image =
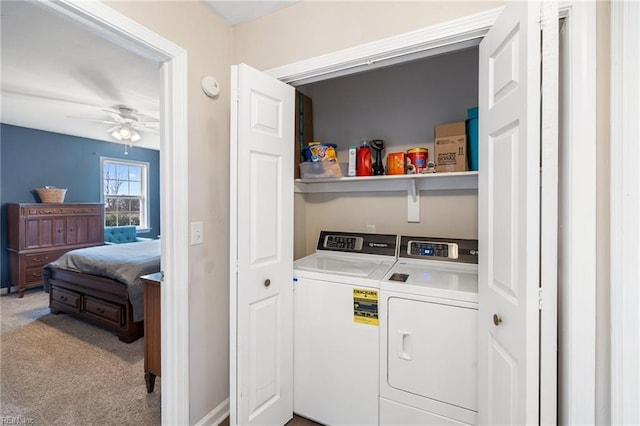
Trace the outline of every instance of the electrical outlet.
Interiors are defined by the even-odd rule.
[[[196,245],[203,244],[204,240],[203,233],[203,222],[192,222],[191,225],[191,245]]]
[[[373,224],[367,224],[366,227],[366,232],[369,233],[375,233],[376,231],[376,226]]]

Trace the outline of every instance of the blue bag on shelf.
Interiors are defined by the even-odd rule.
[[[479,166],[478,153],[478,107],[477,107],[467,109],[468,118],[466,121],[466,126],[468,149],[468,170],[473,171],[478,171]]]

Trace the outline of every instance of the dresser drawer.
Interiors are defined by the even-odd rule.
[[[24,269],[23,280],[24,285],[28,285],[42,283],[42,267],[35,267],[29,268]]]
[[[124,310],[122,306],[110,303],[99,299],[93,298],[89,296],[85,296],[84,301],[84,311],[87,313],[118,325],[122,325],[124,318]]]
[[[51,301],[70,307],[75,308],[75,310],[79,311],[81,295],[55,287],[52,287],[51,292]]]
[[[47,252],[44,253],[24,255],[24,263],[28,269],[35,266],[43,266],[47,264],[56,260],[66,252],[66,250],[61,251]]]

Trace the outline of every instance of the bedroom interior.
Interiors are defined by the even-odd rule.
[[[154,392],[149,394],[145,388],[144,369],[144,338],[124,344],[114,332],[67,314],[51,314],[49,295],[39,287],[27,291],[23,299],[18,299],[17,291],[2,296],[2,333],[0,337],[3,358],[18,361],[4,364],[1,375],[3,415],[13,414],[41,419],[56,419],[49,417],[57,413],[66,425],[114,410],[116,406],[128,406],[133,418],[141,418],[145,424],[159,424],[160,408],[160,384],[156,384]],[[78,201],[99,201],[99,163],[96,152],[116,157],[122,153],[120,145],[6,125],[2,124],[2,212],[5,219],[8,201],[35,202],[32,190],[36,185],[27,177],[20,178],[20,172],[30,164],[41,164],[46,160],[54,159],[57,154],[72,158],[75,176],[63,167],[49,176],[37,175],[36,180],[51,182],[56,177],[65,181],[55,182],[59,186],[68,186],[66,206]],[[131,158],[146,159],[151,164],[150,189],[151,214],[150,227],[155,235],[159,233],[159,200],[158,151],[143,149],[130,150]],[[87,383],[98,388],[108,387],[109,401],[84,403],[90,394]],[[6,221],[2,221],[2,254],[6,257],[7,236]],[[46,392],[43,397],[41,389],[44,384],[47,389],[64,389],[64,393]],[[7,282],[8,268],[2,267],[3,284]],[[94,166],[80,166],[87,157]],[[141,335],[141,324],[133,332]],[[93,189],[85,193],[84,183]],[[104,305],[95,305],[95,309],[102,309]],[[35,359],[39,367],[32,368]],[[62,160],[53,164],[64,164]],[[3,258],[3,265],[9,264]],[[33,168],[40,171],[46,168]],[[99,379],[96,384],[96,371]]]
[[[128,399],[138,403],[131,406],[133,416],[159,416],[160,387],[157,383],[153,394],[146,391],[144,373],[144,339],[137,339],[142,333],[142,322],[132,329],[131,336],[121,339],[132,343],[123,343],[114,332],[67,314],[53,315],[57,301],[53,300],[50,308],[49,294],[39,287],[27,291],[23,299],[18,299],[18,292],[2,296],[2,356],[9,359],[33,360],[31,353],[46,350],[37,358],[40,364],[55,366],[50,374],[34,376],[39,380],[27,380],[22,372],[29,370],[22,362],[4,364],[1,377],[3,414],[18,413],[42,419],[49,417],[31,410],[46,403],[56,407],[60,405],[60,394],[53,393],[44,398],[40,397],[39,387],[45,384],[48,389],[64,389],[78,396],[69,399],[73,414],[86,418],[92,415],[100,415],[102,404],[79,404],[87,390],[77,382],[68,380],[70,375],[77,375],[76,365],[90,364],[94,375],[99,372],[101,386],[115,386],[116,395],[130,395]],[[7,202],[35,202],[32,190],[36,185],[28,178],[20,178],[20,172],[30,164],[39,164],[58,155],[71,157],[74,163],[73,168],[77,175],[70,174],[63,166],[48,176],[38,175],[35,179],[68,187],[65,205],[72,206],[74,202],[99,201],[99,164],[97,152],[114,158],[122,152],[120,145],[6,125],[2,124],[2,214],[6,218]],[[131,149],[130,158],[145,159],[151,164],[150,189],[151,218],[150,223],[151,233],[141,235],[156,236],[159,232],[159,194],[158,151],[143,149]],[[18,309],[17,318],[29,318],[32,322],[11,330],[5,330],[5,324],[11,322],[12,312]],[[2,257],[7,257],[7,220],[2,222]],[[104,293],[98,293],[99,301],[107,301],[107,307],[119,306],[112,299],[105,299]],[[108,373],[115,362],[121,365],[114,375]],[[3,285],[7,282],[8,268],[2,267]],[[93,166],[81,167],[82,159],[88,159]],[[83,378],[90,383],[96,380],[87,373]],[[91,414],[83,412],[83,407],[92,406]],[[94,305],[95,310],[104,309],[105,303]],[[115,396],[108,404],[115,403],[121,397]],[[110,321],[97,321],[101,325],[108,326]],[[53,178],[62,176],[62,181],[52,182]],[[122,383],[122,375],[132,375]],[[92,190],[85,193],[85,182]],[[131,389],[121,389],[128,383]],[[136,242],[129,245],[145,244],[145,242]],[[36,146],[46,142],[48,147]],[[133,393],[141,395],[131,399]],[[84,357],[74,358],[84,352]],[[11,150],[19,144],[18,150]],[[9,265],[4,258],[3,265]],[[159,264],[152,272],[159,270]],[[74,423],[71,416],[68,423]],[[41,171],[47,168],[34,168]]]
[[[127,412],[127,421],[146,424],[160,424],[160,383],[152,393],[145,386],[145,350],[140,317],[131,335],[108,331],[110,314],[116,324],[134,314],[118,307],[110,312],[114,301],[102,292],[97,306],[84,294],[76,302],[89,317],[84,320],[75,315],[53,313],[63,300],[50,300],[50,295],[39,286],[26,291],[23,298],[7,286],[10,281],[8,246],[7,203],[40,203],[34,189],[48,185],[67,189],[64,205],[101,202],[101,158],[148,163],[148,224],[135,238],[157,239],[155,245],[159,247],[160,224],[160,184],[158,136],[133,127],[128,140],[117,140],[130,126],[127,121],[120,122],[107,110],[113,106],[126,103],[148,111],[154,104],[157,111],[159,85],[158,64],[144,58],[145,66],[137,67],[126,61],[116,71],[123,80],[107,81],[110,76],[103,73],[91,76],[91,66],[76,67],[69,75],[92,92],[82,100],[98,97],[99,101],[86,102],[80,109],[66,109],[70,103],[53,94],[53,89],[39,92],[37,85],[31,85],[32,93],[20,90],[18,80],[9,77],[18,72],[27,78],[34,72],[40,75],[42,84],[47,84],[61,70],[55,64],[36,70],[25,68],[40,52],[29,49],[19,49],[7,35],[14,27],[5,24],[5,16],[17,13],[24,18],[34,11],[42,28],[70,26],[66,20],[57,22],[37,7],[24,6],[28,12],[2,4],[3,117],[0,125],[1,143],[1,225],[0,232],[2,304],[2,327],[0,343],[2,357],[17,361],[3,365],[0,378],[2,415],[46,423],[75,424],[80,421],[97,424],[108,415],[115,418],[123,412]],[[79,64],[67,49],[50,49],[56,53],[55,63]],[[25,122],[15,118],[17,109],[34,113]],[[80,59],[99,67],[107,58],[90,59],[88,54]],[[87,50],[99,55],[114,47],[95,47]],[[17,59],[11,55],[16,49],[32,52]],[[25,39],[33,41],[34,30],[26,25],[20,30],[32,34]],[[147,81],[134,91],[127,85],[135,85],[139,77]],[[97,37],[84,35],[80,39],[96,42]],[[71,86],[63,86],[57,90],[73,93]],[[141,75],[127,80],[128,70]],[[99,129],[93,133],[84,131],[89,126]],[[53,31],[57,42],[63,31]],[[72,126],[70,131],[55,126]],[[75,116],[92,120],[69,119]],[[28,3],[12,2],[13,6]],[[30,101],[40,105],[31,107]],[[123,303],[128,303],[126,292]]]

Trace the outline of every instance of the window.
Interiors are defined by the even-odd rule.
[[[134,225],[139,229],[148,229],[148,163],[108,158],[101,158],[103,203],[105,203],[105,226],[121,226]]]

